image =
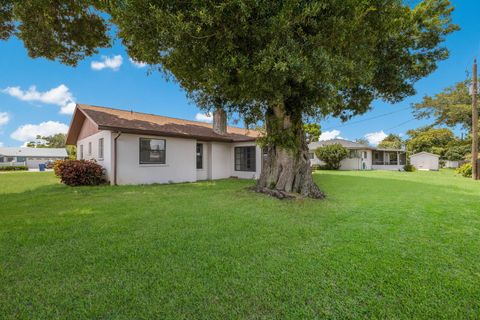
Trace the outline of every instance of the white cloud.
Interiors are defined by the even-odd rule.
[[[10,117],[8,113],[6,112],[0,112],[0,126],[6,125],[10,120]]]
[[[112,57],[104,56],[102,56],[102,61],[92,61],[91,64],[91,68],[94,70],[101,70],[106,68],[110,68],[114,71],[120,70],[119,69],[123,62],[123,59],[121,55],[116,55]]]
[[[330,130],[332,131],[328,131],[322,132],[319,138],[319,141],[322,141],[329,140],[337,138],[341,139],[340,134],[341,132],[338,130]]]
[[[139,68],[143,68],[147,66],[147,63],[141,62],[139,62],[131,58],[129,58],[129,60],[135,67]]]
[[[213,120],[213,116],[211,114],[207,114],[197,113],[195,116],[195,118],[197,121],[211,123]]]
[[[60,114],[72,114],[75,108],[74,98],[72,94],[67,86],[62,84],[56,87],[44,92],[39,92],[36,88],[36,86],[32,86],[27,90],[23,90],[19,87],[8,87],[1,91],[13,97],[14,97],[23,101],[38,102],[47,104],[51,104],[60,106]]]
[[[3,145],[3,142],[0,142],[0,147],[3,147],[4,143]]]
[[[37,135],[45,136],[49,136],[58,133],[66,133],[68,130],[68,126],[64,123],[53,121],[46,121],[48,122],[43,122],[37,125],[33,124],[26,124],[19,127],[9,136],[13,139],[24,142],[28,141],[35,140]]]
[[[379,144],[386,136],[387,138],[387,134],[385,134],[383,130],[380,131],[371,133],[367,133],[364,137],[368,140],[371,145],[375,146]]]

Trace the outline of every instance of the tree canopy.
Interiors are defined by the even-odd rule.
[[[414,114],[417,119],[434,118],[434,125],[445,125],[451,127],[459,125],[468,130],[471,128],[472,119],[471,108],[471,97],[469,93],[470,80],[459,82],[437,94],[433,96],[425,96],[421,102],[413,105]]]
[[[401,137],[399,135],[395,134],[390,134],[382,140],[378,145],[379,148],[390,149],[401,149],[403,145],[403,141]]]
[[[468,150],[468,144],[469,143],[456,138],[451,130],[447,128],[433,128],[432,126],[429,126],[411,130],[406,133],[411,137],[407,141],[407,150],[412,154],[424,151],[440,155],[442,158],[450,160],[461,160],[458,158],[463,158]]]
[[[308,124],[304,124],[304,130],[306,137],[307,143],[314,142],[318,141],[321,134],[321,129],[319,124],[313,123],[306,123]]]

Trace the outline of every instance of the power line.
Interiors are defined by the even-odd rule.
[[[380,118],[393,114],[406,110],[411,108],[412,107],[407,107],[391,112],[382,114],[368,118],[355,121],[346,123],[338,126],[333,127],[329,127],[322,130],[329,130],[334,129],[341,128],[352,125],[365,122],[368,121]],[[410,121],[415,119],[413,119],[409,120]]]
[[[403,126],[403,125],[415,120],[417,119],[414,118],[412,118],[408,120],[397,125],[387,129],[384,131],[389,131],[396,128]]]

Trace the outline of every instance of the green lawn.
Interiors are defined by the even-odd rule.
[[[246,191],[253,181],[231,180],[171,185],[72,188],[60,185],[51,173],[0,173],[0,313],[4,318],[133,319],[148,318],[193,319],[320,318],[339,319],[378,318],[429,319],[480,318],[480,184],[454,175],[452,171],[404,173],[403,172],[319,172],[314,178],[329,197],[325,201],[309,200],[282,201]]]

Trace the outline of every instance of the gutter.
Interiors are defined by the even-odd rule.
[[[115,137],[114,139],[114,143],[113,164],[113,184],[116,185],[117,185],[117,139],[121,136],[122,132],[119,131]]]

